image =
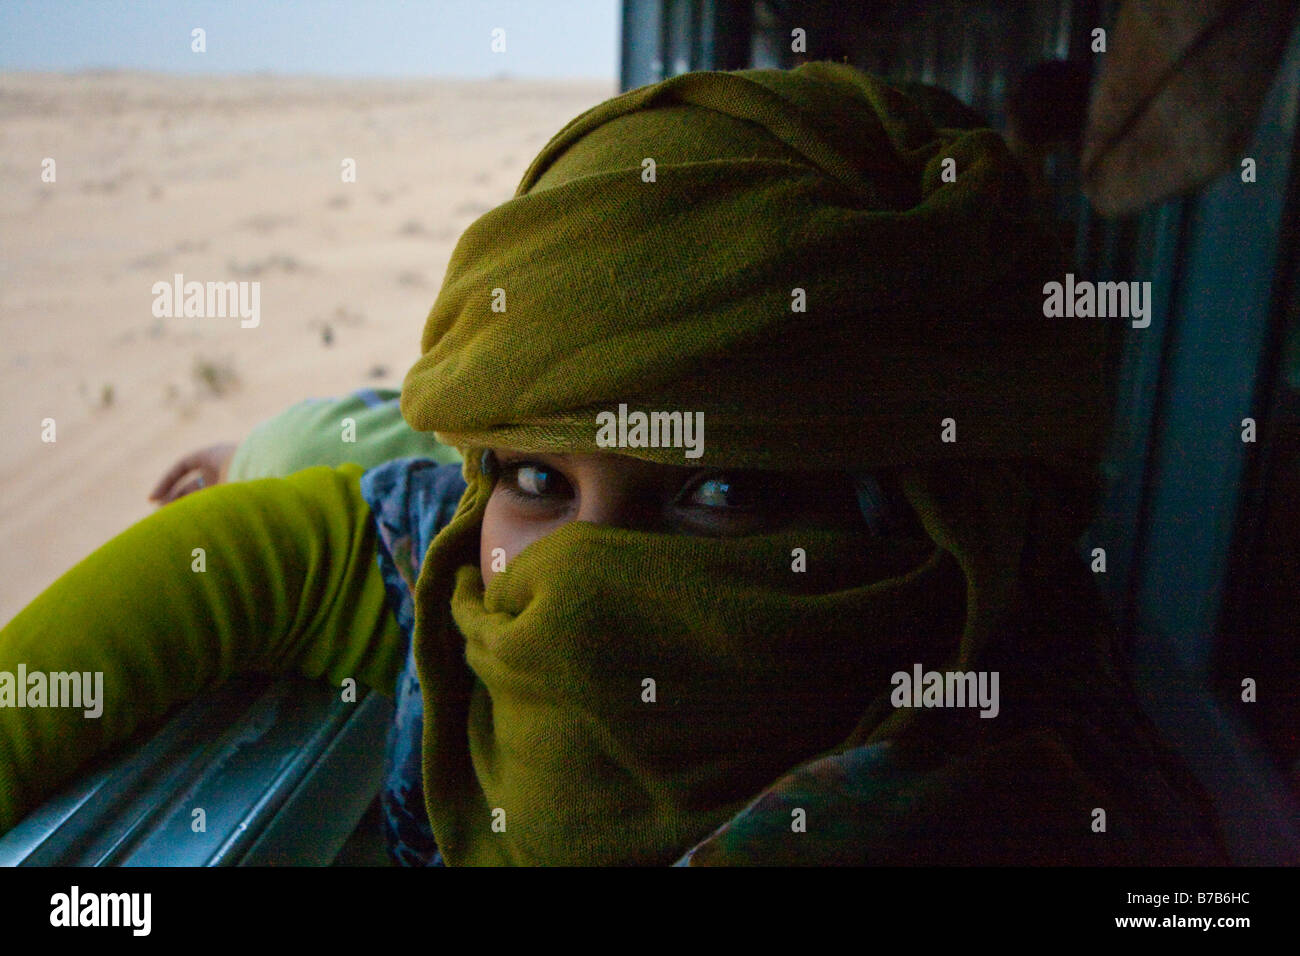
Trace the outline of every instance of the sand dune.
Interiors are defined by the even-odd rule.
[[[0,75],[0,331],[3,368],[0,441],[0,625],[81,557],[153,509],[145,497],[162,473],[185,451],[242,436],[251,425],[302,397],[340,393],[367,384],[396,387],[418,353],[419,333],[458,235],[475,217],[509,197],[533,154],[570,118],[616,91],[614,83],[535,81],[401,81],[259,76],[204,78],[109,72]],[[178,274],[200,282],[259,281],[260,322],[245,328],[238,317],[154,317],[152,286]],[[356,183],[341,181],[343,159],[356,161]],[[42,442],[42,420],[55,419],[56,442]],[[42,162],[54,159],[55,182],[42,182]]]

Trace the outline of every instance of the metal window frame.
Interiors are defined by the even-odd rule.
[[[146,866],[329,865],[351,834],[380,787],[387,730],[393,716],[392,703],[382,695],[362,689],[355,703],[341,701],[339,689],[305,679],[241,677],[179,709],[161,728],[146,728],[0,837],[0,866]]]

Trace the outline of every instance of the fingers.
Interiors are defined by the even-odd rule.
[[[149,500],[164,504],[204,487],[224,482],[229,464],[238,446],[234,443],[222,443],[201,449],[186,455],[173,465],[150,493]],[[198,476],[190,479],[183,485],[181,480],[197,470]]]
[[[201,473],[200,474],[186,480],[178,485],[173,494],[170,500],[174,501],[191,493],[201,490],[205,487],[209,487],[211,483],[206,481]]]
[[[160,500],[167,501],[174,500],[174,497],[166,497],[169,491],[173,489],[177,482],[187,474],[199,466],[196,452],[185,456],[172,466],[150,493],[149,500]]]
[[[191,493],[201,490],[206,487],[210,487],[213,483],[202,470],[188,475],[182,480],[178,480],[157,499],[160,505],[164,505],[172,502]]]

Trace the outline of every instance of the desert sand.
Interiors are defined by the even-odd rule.
[[[420,332],[458,236],[473,219],[510,197],[533,155],[567,120],[616,92],[615,82],[516,80],[360,80],[308,77],[187,77],[94,71],[76,74],[0,73],[0,362],[0,625],[78,560],[154,509],[146,495],[181,454],[215,442],[238,440],[257,422],[302,398],[347,392],[364,385],[396,388],[418,354]],[[250,328],[237,317],[155,317],[153,286],[177,275],[199,282],[260,281],[260,322]],[[355,160],[356,182],[343,182],[343,160]],[[54,182],[41,181],[44,159],[54,159]],[[55,420],[54,442],[42,441],[44,419]]]

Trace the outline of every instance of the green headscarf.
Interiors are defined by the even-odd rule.
[[[467,491],[454,521],[435,540],[416,587],[416,659],[425,705],[425,788],[433,831],[448,862],[668,862],[793,764],[826,750],[915,732],[918,712],[889,707],[890,674],[913,666],[970,670],[1018,602],[1021,556],[1030,538],[1076,536],[1087,498],[1041,504],[1045,476],[1095,453],[1102,434],[1100,340],[1092,323],[1042,317],[1042,285],[1064,271],[1046,231],[1024,216],[1019,174],[996,133],[934,129],[912,102],[880,81],[841,64],[811,63],[794,70],[690,73],[609,100],[573,120],[542,149],[510,201],[475,221],[458,242],[401,398],[408,422],[466,450]],[[702,459],[686,461],[681,448],[620,448],[620,452],[669,464],[784,469],[894,470],[931,540],[870,542],[852,530],[719,540],[675,539],[574,523],[527,547],[485,592],[478,570],[478,532],[492,481],[480,471],[476,450],[490,445],[536,451],[599,452],[597,416],[626,403],[630,410],[703,412],[708,434]],[[795,548],[807,552],[808,572],[793,569]],[[646,677],[666,698],[642,700]]]
[[[995,131],[936,131],[912,102],[886,84],[844,65],[818,62],[792,70],[689,73],[615,97],[569,122],[532,162],[512,199],[474,221],[459,240],[423,332],[422,353],[403,383],[402,412],[411,425],[457,447],[486,444],[538,451],[596,451],[594,416],[627,401],[630,409],[703,411],[710,464],[758,467],[866,469],[938,460],[1092,455],[1101,441],[1102,354],[1097,319],[1045,319],[1042,285],[1065,274],[1058,243],[1028,215],[1023,178]],[[681,449],[626,449],[634,457],[681,464]],[[947,418],[955,420],[956,442],[940,440]]]

